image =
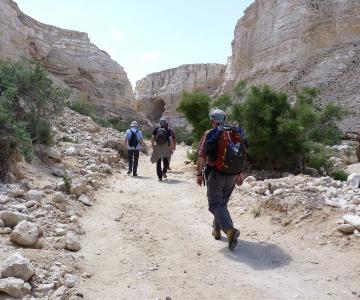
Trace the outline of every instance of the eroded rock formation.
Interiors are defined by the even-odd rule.
[[[269,84],[276,88],[283,88],[291,92],[303,86],[317,86],[321,88],[320,102],[336,101],[352,110],[355,114],[346,120],[344,125],[348,128],[359,126],[360,116],[360,93],[359,89],[360,59],[360,1],[354,0],[303,0],[299,1],[289,0],[270,1],[266,0],[256,0],[247,10],[236,26],[232,46],[232,55],[227,66],[227,78],[225,84],[225,90],[231,89],[236,81],[245,80],[250,84]]]
[[[162,115],[168,118],[172,126],[180,126],[185,125],[185,121],[176,110],[183,91],[201,91],[211,95],[219,92],[224,80],[225,70],[225,66],[220,64],[195,64],[191,65],[183,65],[177,68],[170,69],[155,73],[149,75],[136,83],[135,95],[137,102],[137,107],[139,111],[144,112],[147,117],[152,120],[157,121]]]
[[[0,60],[15,61],[33,59],[39,60],[50,74],[60,83],[65,84],[75,90],[74,97],[88,99],[94,103],[100,109],[107,111],[123,110],[134,105],[134,97],[131,85],[123,68],[106,53],[91,43],[86,33],[62,29],[41,23],[24,14],[13,0],[0,0]]]
[[[222,92],[229,92],[239,80],[244,80],[249,84],[268,84],[276,88],[284,89],[291,93],[304,86],[318,86],[322,90],[318,100],[322,104],[333,100],[349,108],[352,114],[344,122],[344,128],[350,129],[360,128],[360,85],[359,81],[360,67],[360,0],[279,0],[275,1],[263,0],[256,0],[245,12],[244,16],[237,23],[232,44],[232,54],[229,58],[225,71],[216,72],[209,76],[212,80],[204,85],[212,90],[217,89],[223,79]],[[153,101],[158,98],[165,99],[171,98],[173,94],[172,84],[176,86],[176,95],[180,94],[182,90],[191,90],[193,77],[177,78],[174,73],[183,73],[183,66],[178,69],[173,69],[151,75],[138,83],[136,99],[141,103],[140,108],[147,112],[154,106]],[[174,111],[177,100],[165,100],[166,111]],[[163,78],[171,78],[171,84]]]

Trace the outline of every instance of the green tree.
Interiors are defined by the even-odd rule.
[[[52,81],[48,77],[46,73],[38,63],[29,63],[25,64],[0,62],[0,165],[0,181],[6,180],[10,168],[16,154],[23,154],[28,161],[32,156],[32,143],[37,143],[50,144],[52,139],[52,134],[50,124],[50,119],[60,112],[63,107],[65,98],[68,96],[68,92],[54,86]]]
[[[211,98],[204,93],[196,92],[192,93],[184,92],[180,103],[177,109],[185,116],[188,122],[192,125],[193,129],[192,133],[195,141],[199,141],[203,133],[211,127],[209,116]]]

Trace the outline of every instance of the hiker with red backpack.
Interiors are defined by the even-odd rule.
[[[143,137],[142,133],[138,127],[138,123],[135,121],[133,121],[130,126],[130,129],[127,130],[125,134],[125,141],[127,145],[128,151],[128,166],[129,166],[127,174],[129,175],[133,172],[133,176],[137,176],[138,161],[139,157],[139,153],[143,144]]]
[[[165,118],[161,118],[159,123],[159,127],[156,127],[154,131],[151,139],[151,143],[153,151],[151,158],[151,162],[154,163],[156,162],[156,170],[159,181],[162,181],[163,178],[167,178],[167,172],[169,164],[169,159],[172,152],[173,142],[171,134],[167,127],[167,122]],[[163,162],[163,168],[162,164]]]
[[[245,159],[247,143],[245,139],[243,130],[238,127],[226,125],[226,112],[215,108],[210,114],[210,120],[213,128],[204,133],[200,141],[198,150],[197,171],[197,183],[201,186],[203,183],[207,185],[207,194],[209,210],[214,215],[212,236],[217,240],[221,240],[221,230],[227,235],[229,249],[232,250],[236,247],[240,231],[234,227],[228,208],[228,202],[236,184],[241,185],[243,180],[242,174],[242,169]]]

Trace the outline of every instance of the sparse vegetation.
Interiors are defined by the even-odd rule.
[[[256,207],[251,210],[251,212],[254,218],[260,217],[262,213],[262,210],[260,206]]]
[[[295,103],[291,104],[286,93],[274,90],[268,86],[253,86],[249,90],[244,82],[238,82],[231,96],[225,95],[212,102],[211,106],[221,108],[227,111],[229,123],[238,124],[245,129],[249,143],[249,155],[254,167],[280,170],[301,171],[306,164],[319,169],[326,164],[326,156],[323,149],[325,145],[333,145],[340,142],[342,133],[336,124],[342,119],[346,113],[341,107],[331,103],[320,109],[315,105],[314,100],[319,92],[316,88],[307,87],[298,92]],[[210,128],[209,117],[211,99],[206,95],[199,93],[184,93],[179,109],[185,116],[194,129],[192,133],[195,142],[198,142],[203,132]]]
[[[0,62],[0,127],[1,137],[0,180],[5,181],[14,156],[18,153],[22,154],[29,161],[32,156],[32,143],[38,143],[49,145],[52,143],[52,134],[49,120],[62,110],[65,100],[68,96],[68,92],[54,86],[53,82],[49,79],[46,73],[38,63],[31,62],[26,64]]]
[[[348,174],[343,170],[338,170],[334,172],[331,175],[332,178],[336,180],[345,181],[347,181],[347,179],[349,175],[350,174]]]

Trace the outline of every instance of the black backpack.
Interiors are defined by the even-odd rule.
[[[167,143],[168,141],[168,136],[167,129],[162,127],[159,127],[157,131],[155,137],[156,144],[161,145],[163,145]]]
[[[136,130],[134,133],[132,130],[130,130],[131,134],[131,136],[128,142],[129,146],[132,147],[138,147],[136,146],[140,143],[139,142],[137,138],[137,134],[139,131],[140,130]]]

